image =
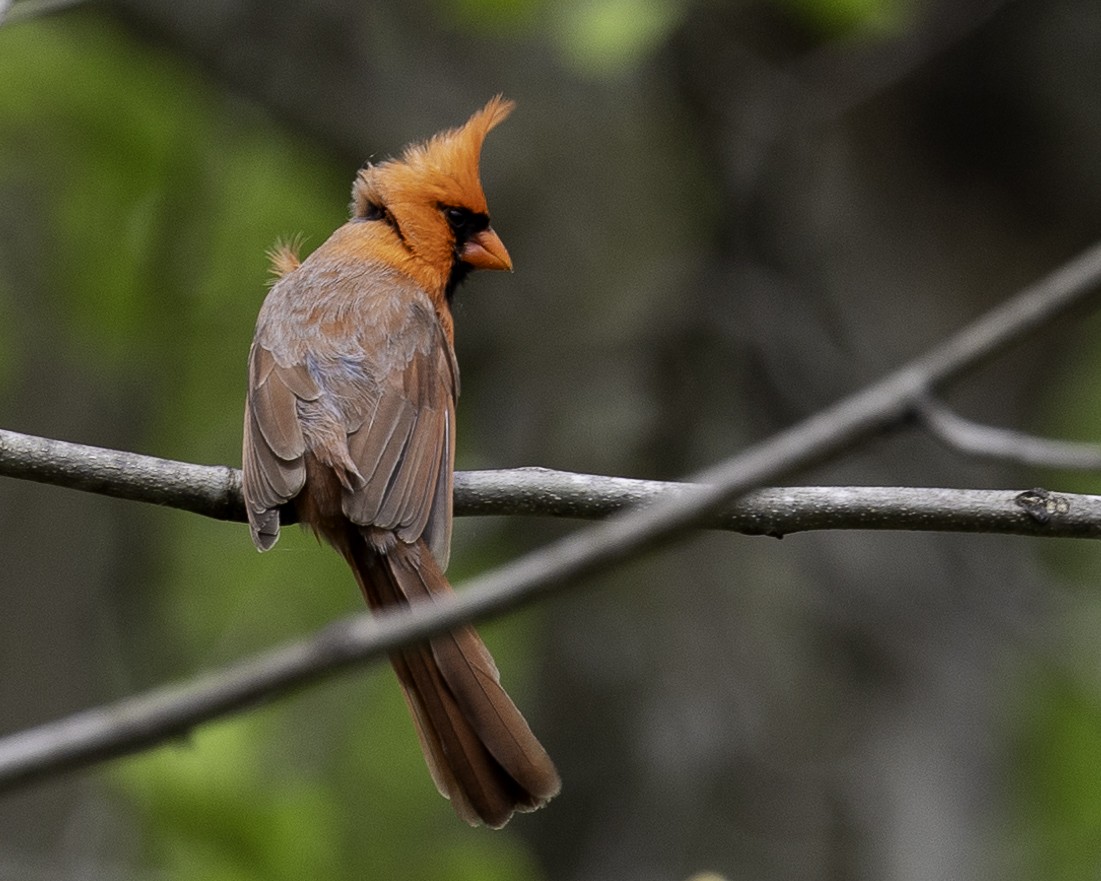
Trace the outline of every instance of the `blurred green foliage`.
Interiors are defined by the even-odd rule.
[[[441,0],[442,14],[466,29],[499,36],[529,35],[541,30],[567,67],[582,75],[595,77],[618,76],[636,67],[658,49],[693,7],[703,4],[689,0],[561,0],[552,4],[543,0]],[[826,39],[900,32],[912,21],[916,11],[911,0],[769,0],[773,5],[793,15]]]
[[[600,77],[617,76],[635,68],[657,50],[693,7],[701,4],[687,0],[562,0],[553,4],[540,0],[444,0],[443,13],[464,28],[500,36],[529,34],[541,28],[565,65],[584,76]],[[769,0],[776,7],[790,13],[825,38],[873,36],[900,32],[913,21],[915,10],[910,0]]]
[[[582,75],[596,77],[615,76],[630,70],[648,57],[661,43],[692,5],[688,0],[562,0],[553,4],[542,0],[442,0],[440,8],[444,18],[467,30],[493,36],[528,38],[538,33],[555,50],[565,66]]]
[[[471,31],[502,35],[526,30],[536,25],[545,6],[544,0],[441,0],[439,7],[441,18],[455,23],[460,27]]]
[[[872,36],[900,32],[911,23],[917,10],[912,0],[772,0],[778,5],[789,9],[827,38],[842,38],[858,36]]]
[[[569,0],[556,6],[553,21],[553,39],[563,59],[576,69],[584,73],[600,75],[619,72],[638,63],[666,38],[689,5],[682,0]]]
[[[1094,694],[1055,670],[1048,677],[1034,677],[1030,687],[1023,690],[1021,718],[1027,720],[1017,739],[1015,798],[1018,837],[1011,849],[1019,858],[1018,877],[1038,877],[1068,879],[1095,879],[1101,860],[1101,781],[1097,772],[1101,765],[1101,708]]]

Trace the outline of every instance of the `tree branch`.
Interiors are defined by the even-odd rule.
[[[1101,445],[1036,437],[1019,432],[980,424],[963,418],[932,397],[926,397],[918,407],[920,419],[933,435],[950,447],[971,456],[1006,461],[1028,466],[1072,470],[1101,470]]]
[[[1095,496],[1062,494],[1061,514],[1041,525],[1023,514],[1013,491],[891,487],[791,487],[753,491],[701,521],[698,527],[777,537],[801,531],[859,529],[974,532],[1067,537],[1096,537],[1101,511]],[[168,506],[222,520],[244,521],[245,513],[240,491],[240,471],[226,466],[206,466],[20,434],[0,429],[0,474],[131,500]],[[652,504],[670,494],[689,490],[693,484],[584,474],[533,467],[455,473],[455,513],[460,516],[507,516],[526,515],[598,520],[635,506]],[[288,508],[282,522],[293,523],[293,513]]]
[[[243,521],[246,515],[241,492],[241,479],[239,470],[224,466],[199,465],[128,452],[39,437],[0,429],[0,475],[81,490],[127,500],[144,502],[177,508],[217,519]]]
[[[958,489],[925,487],[836,487],[793,486],[755,490],[747,493],[701,523],[701,527],[777,537],[813,530],[894,530],[962,532],[1072,538],[1101,538],[1101,496],[1049,492],[1040,488],[1026,491]],[[654,504],[668,494],[690,490],[691,484],[588,475],[537,468],[466,472],[456,486],[456,498],[463,497],[463,514],[506,515],[526,514],[599,520],[633,506]]]
[[[1044,280],[1022,292],[903,368],[789,429],[695,476],[686,490],[665,494],[652,504],[613,516],[471,581],[459,596],[399,613],[357,616],[330,626],[310,637],[268,652],[182,686],[169,687],[75,715],[0,739],[0,787],[8,789],[63,769],[81,767],[180,735],[199,723],[258,704],[364,661],[380,658],[396,648],[469,622],[484,619],[650,551],[716,516],[749,489],[826,458],[904,418],[935,387],[958,376],[1080,303],[1101,280],[1101,246],[1095,246]],[[1022,510],[1039,522],[1050,509],[1058,515],[1060,503],[1039,492],[1021,497]]]

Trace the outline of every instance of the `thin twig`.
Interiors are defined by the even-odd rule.
[[[941,402],[931,397],[927,397],[917,406],[917,412],[922,421],[934,436],[952,448],[972,456],[1007,461],[1028,466],[1055,469],[1101,471],[1101,445],[1042,438],[1015,431],[984,425],[961,417]]]
[[[611,517],[467,583],[467,589],[453,599],[398,613],[357,616],[337,623],[308,638],[264,653],[183,685],[165,688],[72,716],[0,739],[0,788],[11,788],[65,769],[85,766],[175,737],[201,723],[267,701],[356,664],[382,657],[396,648],[473,621],[482,620],[665,544],[721,511],[747,490],[823,459],[901,420],[933,388],[958,376],[1078,304],[1101,282],[1101,246],[1095,246],[1045,279],[997,307],[937,347],[892,374],[793,427],[694,477],[688,490],[663,496],[651,505]],[[1048,502],[1040,493],[1021,501],[1027,513],[1040,518]]]

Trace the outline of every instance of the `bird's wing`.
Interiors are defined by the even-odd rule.
[[[244,422],[243,467],[242,488],[254,543],[262,550],[268,550],[277,540],[279,531],[279,507],[297,495],[305,481],[304,457],[306,442],[297,411],[297,401],[316,401],[320,393],[304,365],[279,366],[270,350],[257,341],[250,350],[248,391]]]
[[[305,482],[307,453],[334,472],[341,485],[341,509],[352,523],[389,530],[408,543],[423,537],[442,567],[446,565],[451,533],[455,406],[458,378],[453,350],[427,295],[411,282],[391,276],[372,282],[368,274],[361,281],[361,296],[347,299],[330,313],[316,314],[295,333],[275,332],[280,321],[260,322],[250,358],[249,396],[246,409],[243,488],[257,546],[270,548],[278,534],[278,507],[300,493]],[[307,284],[309,279],[288,277],[279,284]]]
[[[407,297],[399,319],[363,328],[363,348],[373,369],[373,382],[356,381],[341,388],[357,402],[346,422],[348,455],[361,479],[344,491],[342,505],[345,515],[356,524],[394,530],[400,540],[411,543],[423,537],[442,567],[446,567],[451,534],[455,406],[457,391],[457,371],[452,347],[426,295]],[[384,341],[374,339],[384,329]]]

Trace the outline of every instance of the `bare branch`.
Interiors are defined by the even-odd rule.
[[[0,740],[0,787],[8,789],[63,769],[81,767],[175,737],[205,721],[266,701],[356,664],[381,657],[396,648],[469,622],[481,620],[650,551],[713,517],[746,491],[831,455],[895,423],[909,413],[932,388],[967,371],[1031,331],[1078,305],[1101,279],[1101,246],[1095,246],[1047,278],[990,312],[922,357],[826,410],[696,476],[685,491],[665,494],[652,504],[611,517],[467,583],[466,590],[451,600],[373,618],[366,614],[339,622],[308,638],[271,651],[185,685],[167,688],[78,714]],[[1023,513],[1039,523],[1061,513],[1061,500],[1039,491],[1017,497]]]
[[[245,511],[240,489],[240,471],[226,466],[206,466],[34,436],[0,429],[0,475],[23,479],[125,499],[173,507],[218,519],[244,521]]]
[[[960,417],[941,402],[931,397],[926,397],[917,407],[918,415],[933,435],[950,447],[972,456],[1013,462],[1018,464],[1056,469],[1101,471],[1101,445],[1041,438],[1014,431],[980,424]]]
[[[800,531],[856,529],[984,532],[1065,537],[1094,537],[1101,515],[1092,496],[1066,494],[1068,514],[1042,527],[1022,516],[1011,491],[886,487],[792,487],[753,491],[700,522],[699,527],[778,537]],[[176,508],[222,520],[245,521],[240,489],[240,471],[226,466],[205,466],[20,434],[0,429],[0,474]],[[525,515],[602,520],[624,509],[655,502],[667,494],[688,491],[692,484],[584,474],[533,467],[455,473],[455,513],[460,516]],[[286,510],[283,523],[293,523],[293,512]]]
[[[1072,538],[1101,538],[1101,496],[1033,491],[954,489],[926,487],[796,486],[754,490],[739,498],[699,526],[754,535],[780,537],[803,531],[826,530],[896,530],[962,532]],[[689,491],[691,484],[597,476],[535,468],[465,472],[455,494],[464,498],[464,514],[527,514],[588,519],[606,518],[625,508],[654,503],[669,493]]]

